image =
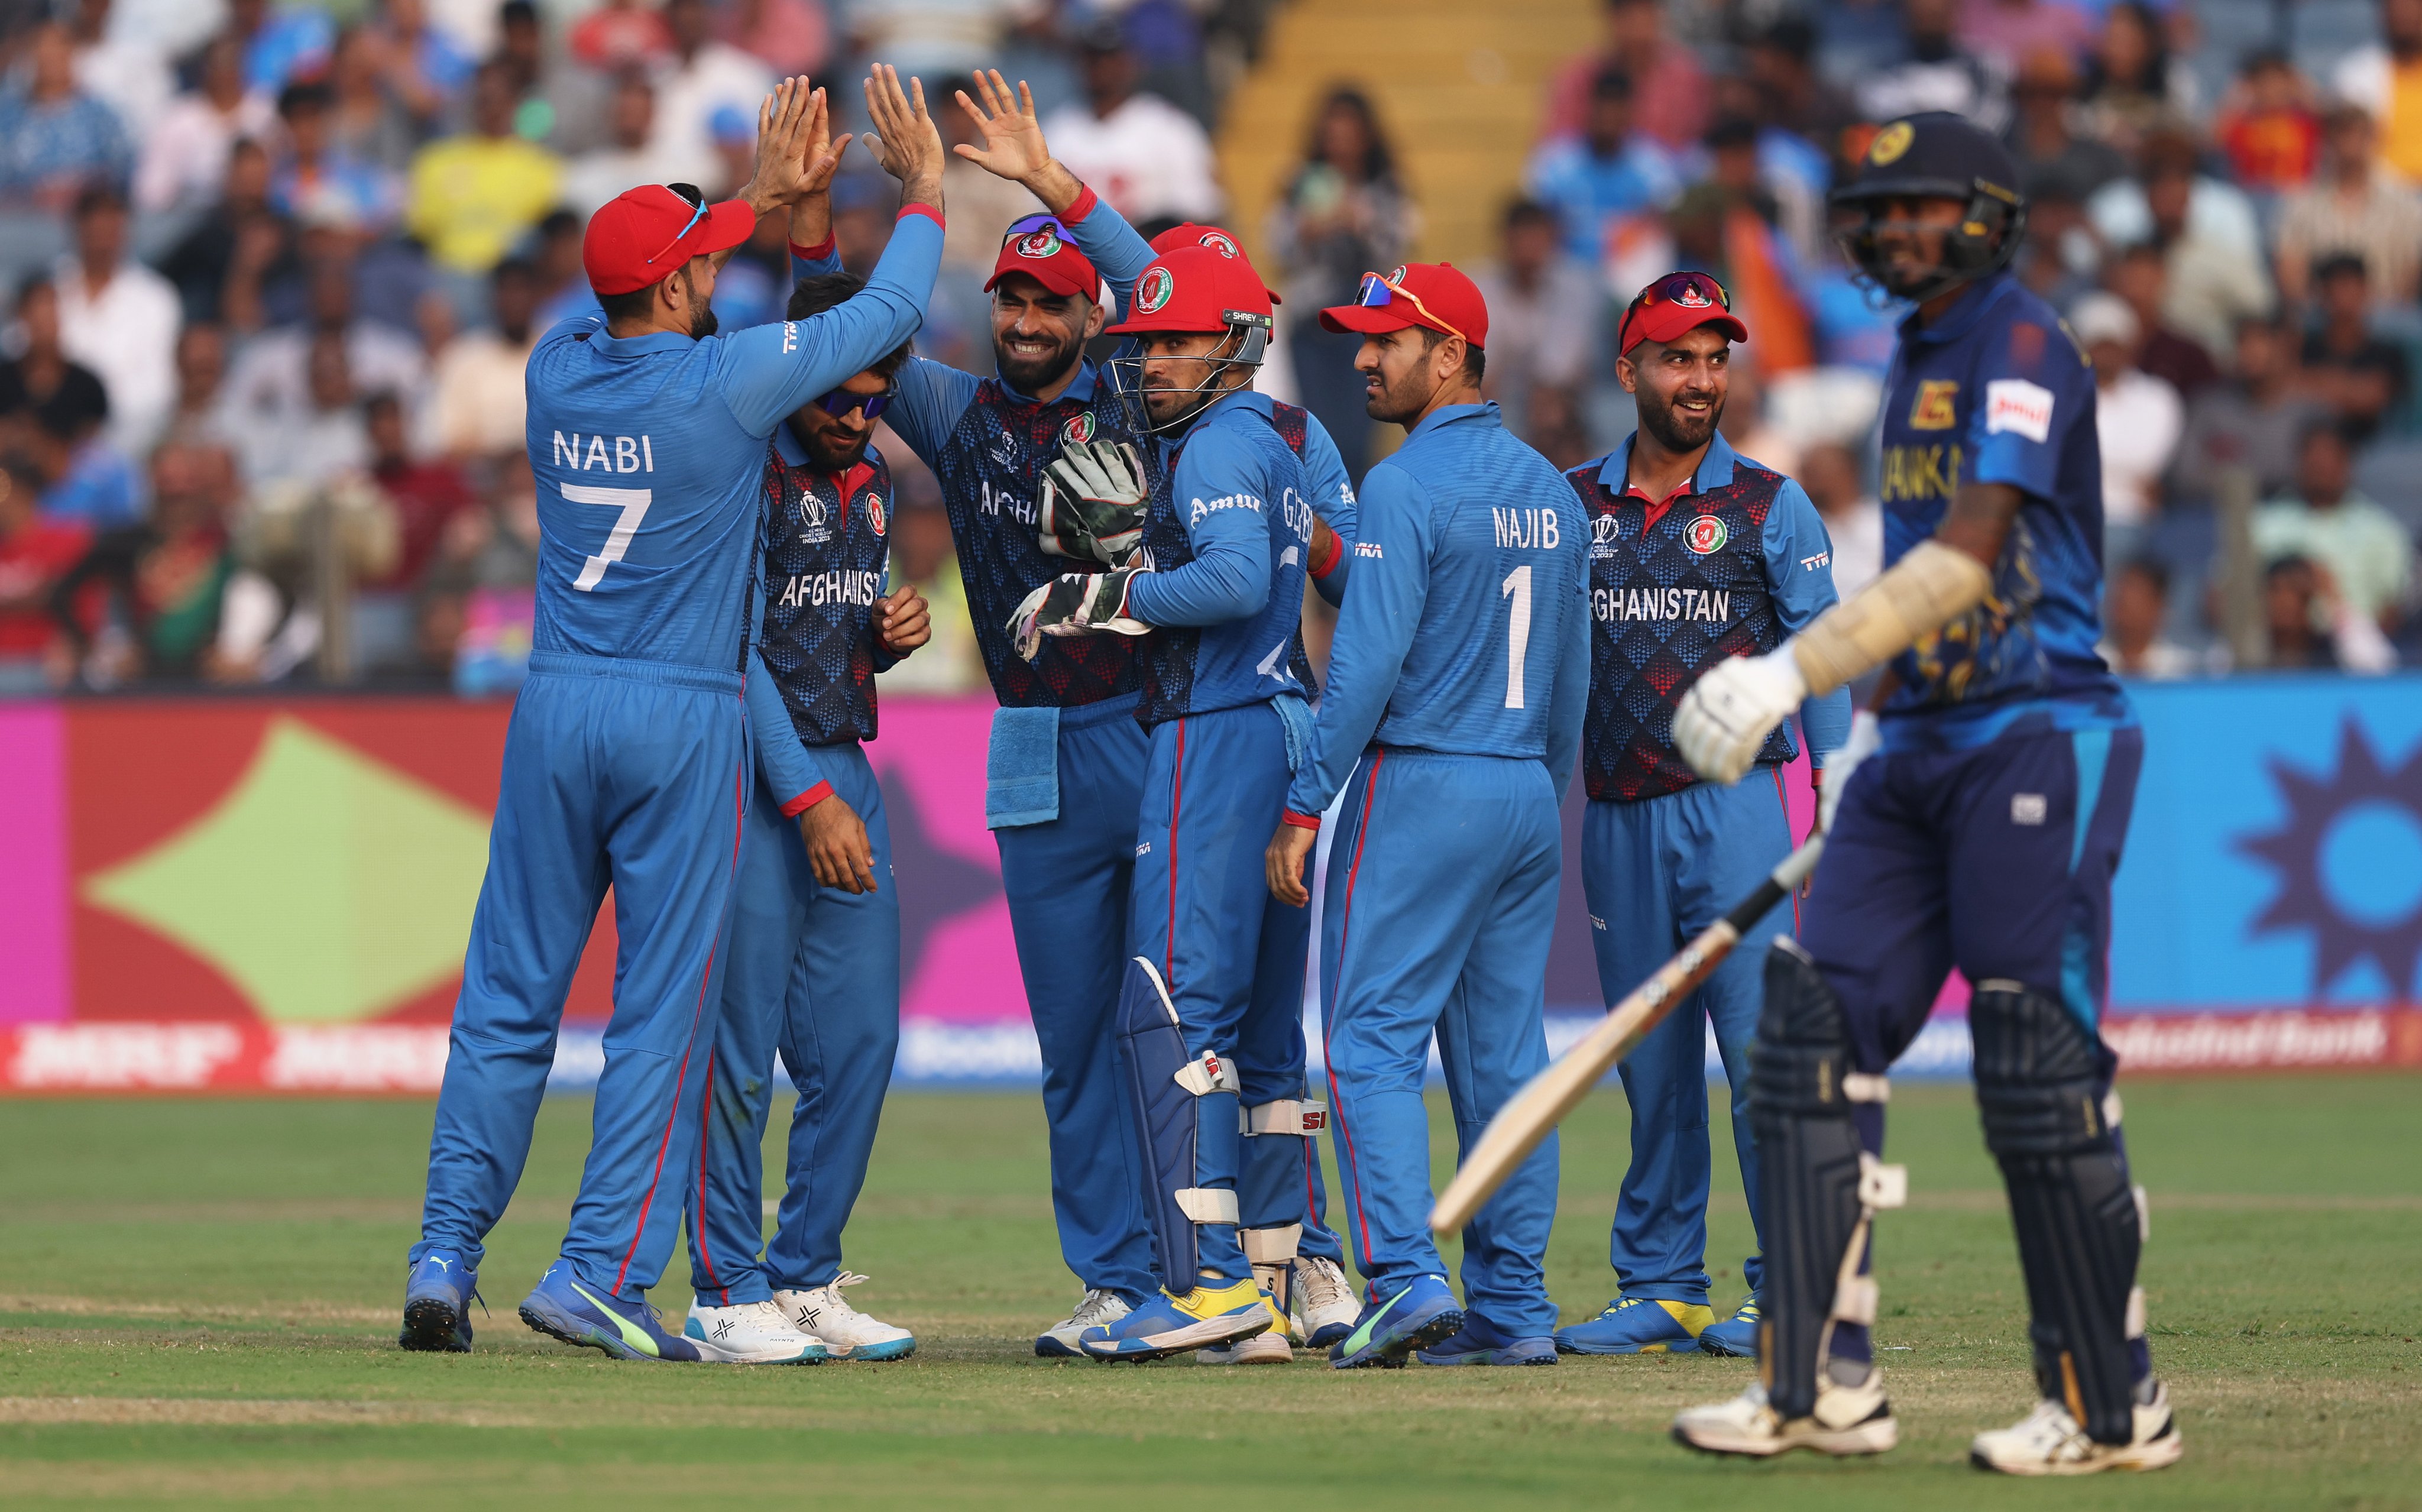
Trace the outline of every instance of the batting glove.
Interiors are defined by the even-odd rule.
[[[1030,592],[1006,624],[1019,656],[1030,662],[1038,658],[1046,637],[1108,633],[1141,637],[1152,627],[1126,614],[1130,582],[1150,569],[1126,566],[1100,574],[1066,574]]]
[[[1675,742],[1685,760],[1701,778],[1727,785],[1738,780],[1754,763],[1769,735],[1807,695],[1807,685],[1787,642],[1772,654],[1755,657],[1729,657],[1705,672],[1685,695],[1674,720]]]
[[[1820,831],[1831,836],[1843,791],[1855,769],[1865,759],[1880,750],[1880,726],[1877,716],[1867,709],[1855,712],[1847,744],[1828,756],[1818,800],[1818,819]]]
[[[1046,470],[1039,501],[1038,543],[1046,554],[1098,561],[1115,568],[1127,560],[1140,543],[1149,491],[1140,456],[1132,445],[1105,439],[1092,442],[1067,441]]]

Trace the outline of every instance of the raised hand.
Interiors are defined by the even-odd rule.
[[[874,129],[865,139],[883,169],[903,183],[904,199],[939,206],[943,150],[940,135],[927,110],[920,81],[911,78],[908,91],[903,91],[897,71],[889,65],[875,64],[864,86],[868,113]]]
[[[825,90],[811,87],[807,76],[782,79],[761,104],[755,165],[750,181],[740,194],[760,215],[801,199],[828,186],[849,137],[831,140],[829,110]]]
[[[956,144],[952,151],[997,176],[1023,183],[1055,213],[1065,211],[1082,190],[1076,178],[1051,157],[1028,86],[1021,80],[1014,89],[997,70],[977,71],[972,75],[979,99],[961,89],[955,97],[983,137],[983,145]]]

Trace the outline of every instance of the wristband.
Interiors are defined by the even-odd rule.
[[[1291,810],[1282,811],[1282,822],[1289,826],[1316,831],[1320,828],[1322,821],[1319,816],[1301,813]]]

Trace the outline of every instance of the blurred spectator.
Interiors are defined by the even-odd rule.
[[[164,440],[170,442],[233,449],[240,444],[240,435],[230,420],[226,402],[227,352],[223,328],[212,323],[189,323],[181,331],[176,350],[178,396]]]
[[[326,66],[334,38],[334,25],[325,11],[307,6],[273,8],[270,0],[228,0],[228,32],[242,43],[245,86],[273,97],[294,78],[314,75]]]
[[[0,456],[0,697],[23,697],[45,693],[52,684],[49,654],[58,633],[51,604],[58,584],[88,550],[92,531],[84,522],[48,518],[38,510],[39,476],[24,458]]]
[[[132,525],[143,514],[142,489],[134,463],[109,444],[99,425],[55,402],[37,407],[28,441],[30,455],[47,481],[40,503],[48,517],[81,521],[99,530]]]
[[[2161,479],[2171,465],[2183,430],[2183,404],[2173,386],[2138,369],[2136,358],[2143,333],[2135,312],[2118,296],[2101,291],[2085,297],[2068,314],[2068,323],[2092,360],[2095,371],[2097,433],[2100,444],[2107,559],[2124,559],[2161,508]]]
[[[2273,308],[2272,284],[2257,242],[2252,238],[2253,212],[2238,191],[2213,182],[2210,188],[2235,201],[2235,210],[2200,218],[2194,213],[2196,198],[2205,182],[2194,174],[2194,145],[2183,137],[2156,137],[2147,142],[2143,194],[2150,242],[2163,253],[2166,282],[2162,311],[2166,324],[2198,340],[2215,358],[2229,352],[2237,321]],[[2241,214],[2247,237],[2243,238],[2215,223],[2234,221]]]
[[[2253,472],[2257,497],[2268,497],[2292,487],[2297,472],[2297,456],[2305,430],[2326,412],[2297,389],[2295,339],[2275,319],[2257,317],[2240,322],[2232,376],[2193,397],[2169,491],[2175,501],[2202,505],[2214,500],[2224,469],[2241,465]]]
[[[2106,11],[2101,35],[2096,42],[2084,95],[2087,133],[2126,151],[2134,151],[2151,131],[2178,122],[2201,119],[2202,113],[2191,69],[2169,55],[2159,17],[2139,0],[2119,0]]]
[[[858,57],[892,63],[904,78],[914,73],[925,81],[929,102],[936,107],[949,96],[937,92],[936,85],[951,88],[967,80],[970,70],[999,63],[1000,43],[1016,7],[1002,0],[841,0],[837,17]],[[1138,7],[1131,3],[1079,11],[1070,20],[1106,19],[1111,24]]]
[[[2148,243],[2125,248],[2110,265],[2107,286],[2133,310],[2141,332],[2135,365],[2143,371],[2168,382],[2184,400],[2191,400],[2219,377],[2219,367],[2202,343],[2170,327],[2162,314],[2167,293],[2167,261],[2161,249]]]
[[[1757,105],[1756,118],[1769,129],[1792,134],[1813,146],[1822,159],[1846,162],[1851,155],[1846,149],[1845,135],[1860,119],[1857,107],[1848,95],[1817,73],[1813,62],[1816,35],[1807,19],[1786,15],[1761,33],[1749,51],[1747,79]]]
[[[541,302],[535,323],[541,334],[556,323],[578,314],[602,311],[588,280],[581,255],[586,218],[569,210],[557,210],[543,219],[537,229],[533,266]]]
[[[1825,207],[1828,165],[1797,138],[1779,131],[1768,133],[1747,118],[1719,120],[1704,141],[1708,165],[1706,180],[1727,190],[1737,202],[1746,205],[1780,235],[1790,252],[1791,276],[1827,255]],[[1793,143],[1798,150],[1778,150],[1778,142]]]
[[[327,85],[316,82],[289,85],[279,95],[277,113],[285,128],[285,150],[272,173],[269,201],[278,213],[298,220],[319,218],[376,229],[391,224],[399,209],[400,187],[393,177],[370,165],[353,160],[333,146],[334,94]]]
[[[49,22],[33,29],[29,49],[30,63],[24,80],[0,87],[0,202],[57,213],[68,208],[86,189],[98,186],[120,188],[128,181],[134,163],[129,137],[116,112],[99,99],[77,88],[71,36],[65,25]]]
[[[459,512],[478,502],[462,471],[448,460],[416,460],[407,445],[408,428],[403,406],[393,392],[373,393],[363,407],[370,458],[370,474],[394,509],[400,528],[400,548],[390,573],[365,581],[361,586],[373,589],[401,589],[416,586],[436,554],[448,525]]]
[[[332,146],[348,160],[396,174],[406,170],[424,135],[424,118],[417,118],[390,81],[389,40],[382,31],[357,26],[346,29],[337,39],[327,82],[333,97],[329,132]]]
[[[266,143],[277,128],[277,113],[269,95],[244,87],[240,49],[231,36],[213,39],[201,56],[199,87],[172,100],[148,135],[134,176],[134,201],[137,209],[149,213],[209,205],[218,197],[228,174],[231,150],[240,140]]]
[[[159,42],[139,32],[111,26],[112,0],[76,0],[67,8],[72,43],[74,78],[77,87],[114,110],[131,140],[146,138],[177,89]]]
[[[2350,105],[2335,111],[2329,118],[2324,176],[2286,202],[2276,232],[2276,271],[2283,298],[2300,306],[2311,295],[2316,262],[2335,255],[2353,255],[2369,275],[2372,298],[2384,305],[2412,305],[2422,275],[2422,198],[2377,158],[2378,135],[2370,117]]]
[[[932,638],[920,651],[880,674],[883,693],[905,692],[942,695],[968,692],[983,685],[983,673],[947,514],[938,503],[904,505],[895,510],[890,539],[889,592],[913,585],[931,605]]]
[[[1599,77],[1611,70],[1624,75],[1631,85],[1640,127],[1675,151],[1693,148],[1706,129],[1709,89],[1706,74],[1692,50],[1666,36],[1659,0],[1604,0],[1605,31],[1598,50],[1563,64],[1553,79],[1542,135],[1549,138],[1573,137],[1586,133]]]
[[[638,0],[606,0],[570,27],[567,45],[573,58],[592,70],[609,71],[652,65],[672,51],[671,35],[658,12]]]
[[[537,335],[533,325],[539,298],[535,272],[527,261],[509,258],[498,264],[492,278],[493,328],[468,332],[449,343],[436,360],[432,377],[432,411],[437,449],[455,460],[521,449],[526,442],[526,398],[524,372]]]
[[[607,113],[608,144],[574,157],[568,165],[563,175],[561,198],[584,218],[626,191],[638,185],[682,181],[682,166],[661,151],[654,132],[655,90],[645,75],[635,70],[625,71],[615,83]]]
[[[367,470],[371,460],[369,437],[348,357],[346,338],[341,331],[323,329],[313,333],[307,353],[307,403],[285,414],[275,433],[255,434],[246,461],[246,471],[257,489],[293,485],[317,489],[344,474]]]
[[[417,121],[430,122],[437,118],[473,73],[476,59],[448,33],[430,24],[425,0],[378,0],[375,28],[380,38],[385,67],[385,79],[395,98]]]
[[[2325,422],[2309,426],[2300,448],[2297,487],[2293,495],[2274,499],[2257,510],[2253,522],[2254,545],[2266,560],[2304,557],[2326,569],[2336,593],[2349,610],[2391,636],[2401,622],[2413,583],[2414,542],[2396,516],[2351,487],[2351,445],[2340,428]]]
[[[1489,313],[1490,344],[1484,391],[1502,405],[1508,427],[1540,449],[1547,432],[1574,414],[1598,346],[1599,307],[1606,302],[1602,284],[1590,271],[1563,253],[1559,225],[1552,211],[1534,201],[1521,198],[1508,207],[1502,221],[1500,260],[1476,277]]]
[[[2268,48],[2250,55],[2212,126],[2214,137],[2225,154],[2238,183],[2260,195],[2281,196],[2301,188],[2310,181],[2319,165],[2323,130],[2307,84],[2283,51]]]
[[[2199,669],[2196,655],[2163,634],[2168,609],[2170,582],[2168,571],[2155,559],[2139,557],[2121,562],[2111,577],[2104,608],[2105,638],[2097,650],[2114,671],[2124,677],[2158,681],[2194,677]]]
[[[1111,21],[1090,27],[1077,41],[1086,103],[1067,105],[1043,120],[1044,129],[1055,156],[1132,223],[1160,218],[1207,222],[1216,220],[1223,208],[1210,141],[1196,119],[1156,96],[1138,91],[1139,65]]]
[[[2107,246],[2121,247],[2147,241],[2163,242],[2149,202],[2147,185],[2156,178],[2182,178],[2187,181],[2184,233],[2198,242],[2219,244],[2229,256],[2260,265],[2267,256],[2260,220],[2250,197],[2240,188],[2202,170],[2203,145],[2192,133],[2182,130],[2162,130],[2148,134],[2139,151],[2136,176],[2113,181],[2089,197],[2086,209],[2095,231]]]
[[[257,297],[258,276],[284,252],[288,237],[282,221],[268,202],[272,173],[268,153],[260,142],[243,137],[232,145],[220,196],[160,261],[160,271],[174,283],[187,321],[215,321],[225,317],[231,278],[242,262],[252,276],[242,294]],[[257,310],[243,323],[248,326],[258,320]]]
[[[654,124],[656,150],[681,181],[706,185],[716,179],[718,164],[711,134],[711,122],[719,107],[731,106],[753,125],[763,97],[772,90],[776,78],[761,60],[712,36],[713,17],[704,0],[667,0],[663,13],[671,39],[671,53],[657,65],[655,75]]]
[[[129,213],[124,200],[114,188],[88,188],[76,203],[73,226],[74,252],[61,260],[55,273],[64,351],[100,375],[110,401],[109,435],[116,446],[132,456],[145,454],[163,428],[172,398],[173,349],[182,317],[176,291],[166,280],[128,255]]]
[[[1758,377],[1769,380],[1811,367],[1815,356],[1812,326],[1795,282],[1795,269],[1780,237],[1749,198],[1725,184],[1711,180],[1692,185],[1675,202],[1666,218],[1674,240],[1674,262],[1710,273],[1729,290],[1734,309],[1755,335],[1754,361]],[[1734,381],[1737,404],[1741,382],[1737,368]],[[1764,461],[1787,467],[1771,456]]]
[[[2333,92],[2339,98],[2364,109],[2383,129],[2383,157],[2388,165],[2409,181],[2422,181],[2422,0],[2381,0],[2378,8],[2383,41],[2355,49],[2339,62],[2330,76]]]
[[[223,517],[234,493],[233,463],[225,452],[211,449],[166,445],[152,458],[152,515],[147,523],[98,536],[84,558],[60,579],[51,603],[86,684],[105,687],[138,678],[186,679],[202,673],[213,652],[228,581],[237,570]]]
[[[2094,24],[2083,9],[2066,0],[1967,0],[1959,14],[1956,32],[1961,45],[2006,73],[2014,72],[2020,61],[2038,53],[2052,52],[2074,57],[2085,53],[2095,38]]]
[[[1862,113],[1876,122],[1924,111],[1947,111],[1964,116],[1990,131],[2001,132],[2008,120],[2007,73],[1958,44],[1953,36],[1958,0],[1902,0],[1900,44],[1890,60],[1859,74],[1855,92]]]
[[[2071,55],[2060,50],[2045,49],[2026,55],[2018,71],[2011,92],[2013,121],[2008,134],[2023,186],[2033,198],[2052,183],[2080,201],[2128,172],[2127,158],[2105,141],[2077,134],[2079,77]]]
[[[2304,339],[2301,354],[2301,386],[2340,417],[2351,441],[2369,440],[2402,404],[2410,386],[2409,360],[2402,345],[2375,334],[2370,327],[2370,284],[2363,260],[2343,252],[2322,259],[2314,271],[2314,300],[2320,323]]]
[[[440,269],[455,275],[485,274],[557,201],[562,168],[555,153],[513,134],[514,102],[511,82],[501,66],[493,62],[480,67],[473,83],[471,130],[424,148],[413,161],[408,224]]]
[[[1828,441],[1808,448],[1800,459],[1798,479],[1824,521],[1832,543],[1832,579],[1838,593],[1847,600],[1882,571],[1883,526],[1880,502],[1864,488],[1859,460],[1848,447]]]
[[[1329,432],[1356,481],[1367,465],[1371,432],[1363,377],[1354,367],[1360,339],[1324,330],[1309,311],[1351,303],[1363,273],[1392,269],[1405,260],[1416,230],[1416,214],[1395,175],[1392,153],[1368,97],[1352,86],[1332,88],[1314,117],[1303,162],[1270,215],[1267,239],[1273,262],[1284,272],[1284,306],[1298,313],[1290,322],[1289,349],[1302,402]]]
[[[732,0],[718,16],[716,29],[720,39],[753,55],[779,76],[821,73],[831,50],[830,27],[824,7],[815,0]],[[929,92],[929,106],[937,114],[948,95]]]
[[[2287,556],[2272,561],[2266,569],[2264,605],[2269,644],[2268,666],[2277,670],[2341,670],[2360,674],[2376,674],[2394,669],[2397,658],[2390,643],[2369,621],[2347,607],[2327,567],[2304,556]]]
[[[525,139],[547,145],[561,155],[588,149],[601,139],[609,80],[586,69],[561,67],[549,44],[542,13],[533,0],[507,0],[496,8],[499,39],[495,55],[511,83],[516,100],[515,129]]]
[[[1570,255],[1589,266],[1597,267],[1607,259],[1617,220],[1668,205],[1681,189],[1681,178],[1670,154],[1633,128],[1636,105],[1630,78],[1616,69],[1606,69],[1593,81],[1581,131],[1543,143],[1533,154],[1525,178],[1528,194],[1558,215]]]
[[[48,412],[79,426],[99,426],[108,418],[108,398],[102,381],[93,370],[67,355],[62,341],[60,308],[56,290],[48,276],[37,274],[24,280],[16,292],[13,337],[20,349],[18,357],[0,362],[0,450],[24,445],[39,412]]]
[[[272,329],[246,344],[233,365],[228,384],[229,417],[245,438],[244,454],[264,457],[284,448],[293,427],[305,423],[311,407],[311,352],[319,337],[334,337],[341,343],[351,382],[365,392],[394,391],[413,404],[425,384],[426,364],[419,345],[391,326],[356,315],[352,270],[335,260],[322,260],[308,270],[308,312],[304,322]]]
[[[2056,307],[2065,307],[2094,289],[2104,249],[2085,213],[2082,196],[2056,175],[2031,182],[2026,189],[2030,201],[2025,237],[2013,266],[2024,285]]]

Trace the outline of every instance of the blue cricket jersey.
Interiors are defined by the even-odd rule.
[[[611,337],[596,315],[566,321],[543,337],[527,364],[527,447],[537,487],[541,539],[533,644],[536,652],[665,663],[739,675],[748,657],[766,441],[786,416],[895,348],[917,329],[938,266],[942,226],[925,207],[908,207],[863,294],[822,315],[698,339],[667,331],[626,339]]]
[[[1891,664],[1899,685],[1883,711],[1887,748],[1916,743],[1956,748],[1980,743],[2031,713],[2046,713],[2060,729],[2132,723],[2127,701],[2099,654],[2103,512],[2095,386],[2090,363],[2053,308],[2006,273],[1976,283],[1934,324],[1904,321],[1883,402],[1881,487],[1887,566],[1935,533],[1952,496],[1963,482],[2008,484],[2024,494],[1984,604],[1921,640]]]
[[[1366,474],[1360,503],[1355,590],[1342,607],[1310,761],[1297,773],[1286,802],[1291,813],[1314,817],[1324,813],[1369,745],[1447,753],[1536,759],[1548,764],[1560,803],[1574,768],[1589,690],[1587,517],[1552,465],[1504,429],[1499,408],[1492,402],[1442,407],[1413,427],[1403,447]]]

